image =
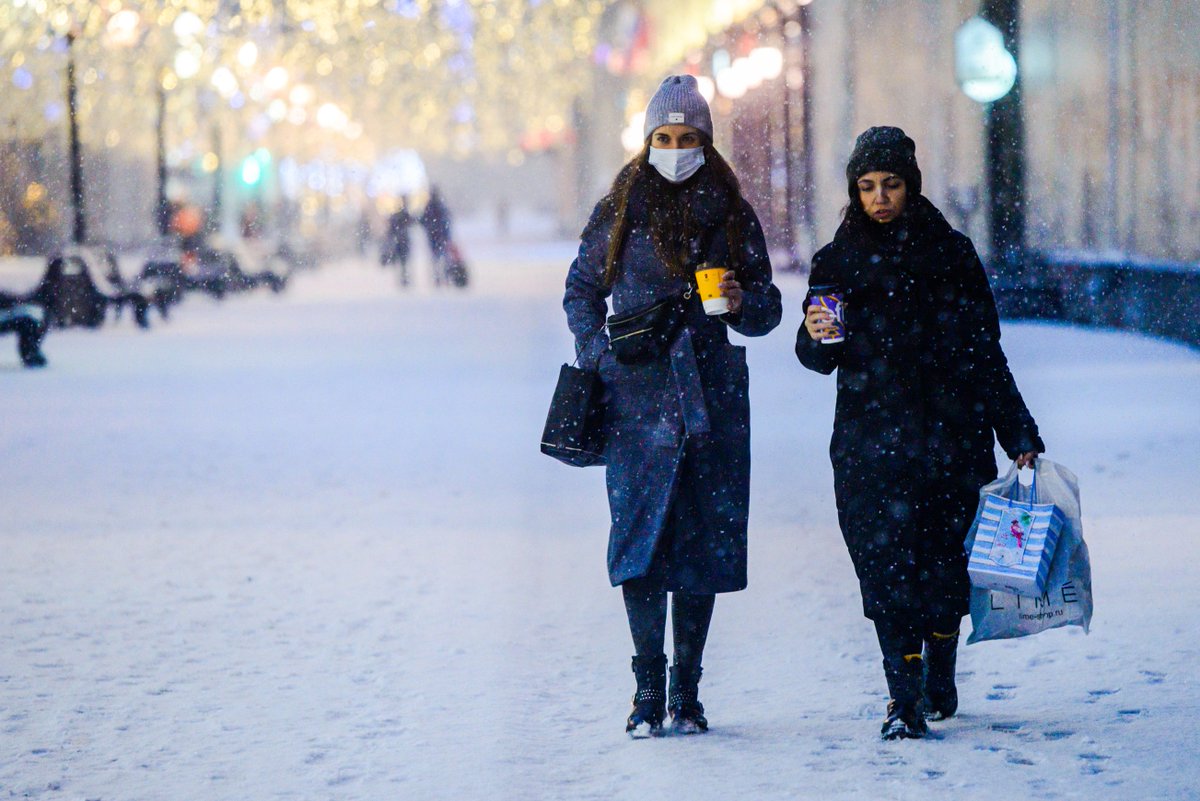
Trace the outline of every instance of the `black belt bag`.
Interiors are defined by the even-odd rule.
[[[606,323],[610,348],[618,362],[625,364],[640,364],[652,361],[667,351],[687,316],[688,305],[692,294],[691,286],[682,295],[669,297],[623,313],[609,316]]]

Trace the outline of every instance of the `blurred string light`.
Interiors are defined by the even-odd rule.
[[[117,47],[127,47],[136,44],[138,36],[138,30],[141,23],[139,15],[131,9],[117,11],[109,20],[106,27],[106,33],[110,44]]]
[[[659,22],[655,26],[655,40],[651,62],[646,66],[649,74],[664,74],[682,61],[689,52],[703,49],[712,37],[720,35],[731,27],[762,11],[766,4],[761,0],[641,0],[641,4],[647,14]],[[794,0],[778,0],[773,4],[781,7],[805,4]],[[720,67],[714,66],[712,75],[716,78]]]
[[[644,137],[643,137],[645,118],[645,111],[641,110],[633,113],[627,126],[623,131],[621,137],[622,144],[626,151],[634,153],[640,150],[644,145]]]
[[[202,57],[200,53],[190,49],[181,49],[176,53],[174,61],[174,70],[177,77],[185,80],[194,77],[200,72],[202,64]]]
[[[220,66],[213,71],[210,81],[212,85],[220,94],[224,99],[229,100],[239,91],[239,82],[233,72],[224,66]]]
[[[185,134],[209,129],[213,115],[225,115],[228,125],[270,136],[255,119],[290,127],[286,141],[307,158],[329,147],[368,157],[361,148],[371,144],[380,152],[411,146],[427,153],[462,153],[481,150],[509,155],[522,143],[568,136],[572,103],[588,100],[592,62],[602,17],[615,0],[4,0],[0,2],[0,78],[33,97],[1,102],[24,136],[48,136],[59,117],[49,105],[62,99],[66,33],[73,33],[76,64],[93,81],[81,95],[80,115],[85,142],[99,130],[121,127],[125,143],[148,144],[154,113],[151,97],[156,83],[169,88],[172,127]],[[338,117],[317,112],[328,103],[337,104]],[[303,85],[307,94],[295,97],[292,89]],[[280,98],[289,104],[281,116]]]
[[[28,70],[23,67],[19,67],[13,71],[12,82],[15,87],[22,90],[28,90],[33,86],[34,80],[32,75]]]
[[[654,45],[647,60],[637,72],[655,78],[673,72],[688,72],[696,77],[700,92],[709,102],[718,101],[718,107],[728,111],[729,103],[784,75],[784,57],[781,46],[785,37],[799,34],[799,23],[789,17],[801,6],[807,5],[813,0],[776,0],[768,4],[760,0],[638,0],[635,10],[633,0],[624,0],[630,14],[644,14],[654,31]],[[642,147],[642,110],[647,99],[639,92],[630,92],[625,109],[628,124],[622,134],[622,142],[627,151],[634,152]],[[798,86],[800,78],[789,74],[785,79],[788,86]]]
[[[253,42],[246,42],[238,49],[237,58],[238,63],[244,68],[252,68],[257,63],[258,55],[258,46]]]
[[[754,69],[762,80],[772,80],[776,78],[782,73],[783,65],[783,54],[779,48],[771,46],[755,47],[748,57]]]
[[[181,41],[195,40],[200,39],[205,30],[205,25],[202,19],[196,14],[190,11],[184,11],[176,17],[172,27],[175,34]]]
[[[265,76],[263,80],[264,85],[270,92],[280,92],[288,86],[288,73],[286,69],[277,65],[271,69]]]

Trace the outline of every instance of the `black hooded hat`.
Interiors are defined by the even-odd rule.
[[[858,200],[857,179],[868,172],[879,171],[892,172],[905,180],[907,191],[911,194],[919,194],[921,190],[921,174],[915,155],[915,143],[902,129],[890,126],[871,127],[858,137],[846,168],[849,195],[852,201]]]

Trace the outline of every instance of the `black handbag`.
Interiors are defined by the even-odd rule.
[[[688,303],[693,292],[690,285],[682,295],[669,297],[623,313],[609,316],[606,323],[609,339],[609,347],[618,361],[624,364],[640,364],[654,360],[668,349],[687,315]]]
[[[604,464],[604,407],[602,401],[603,388],[598,372],[564,364],[561,368],[542,436],[541,445],[542,452],[568,465],[580,467]]]

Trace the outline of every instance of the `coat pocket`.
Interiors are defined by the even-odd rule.
[[[745,347],[723,343],[702,354],[700,367],[705,403],[713,430],[729,433],[749,429],[749,379]]]
[[[603,386],[608,426],[610,430],[627,430],[656,427],[660,419],[671,382],[669,361],[661,360],[640,364],[628,364],[620,362],[612,352],[608,351],[603,354],[598,363],[598,370]]]

